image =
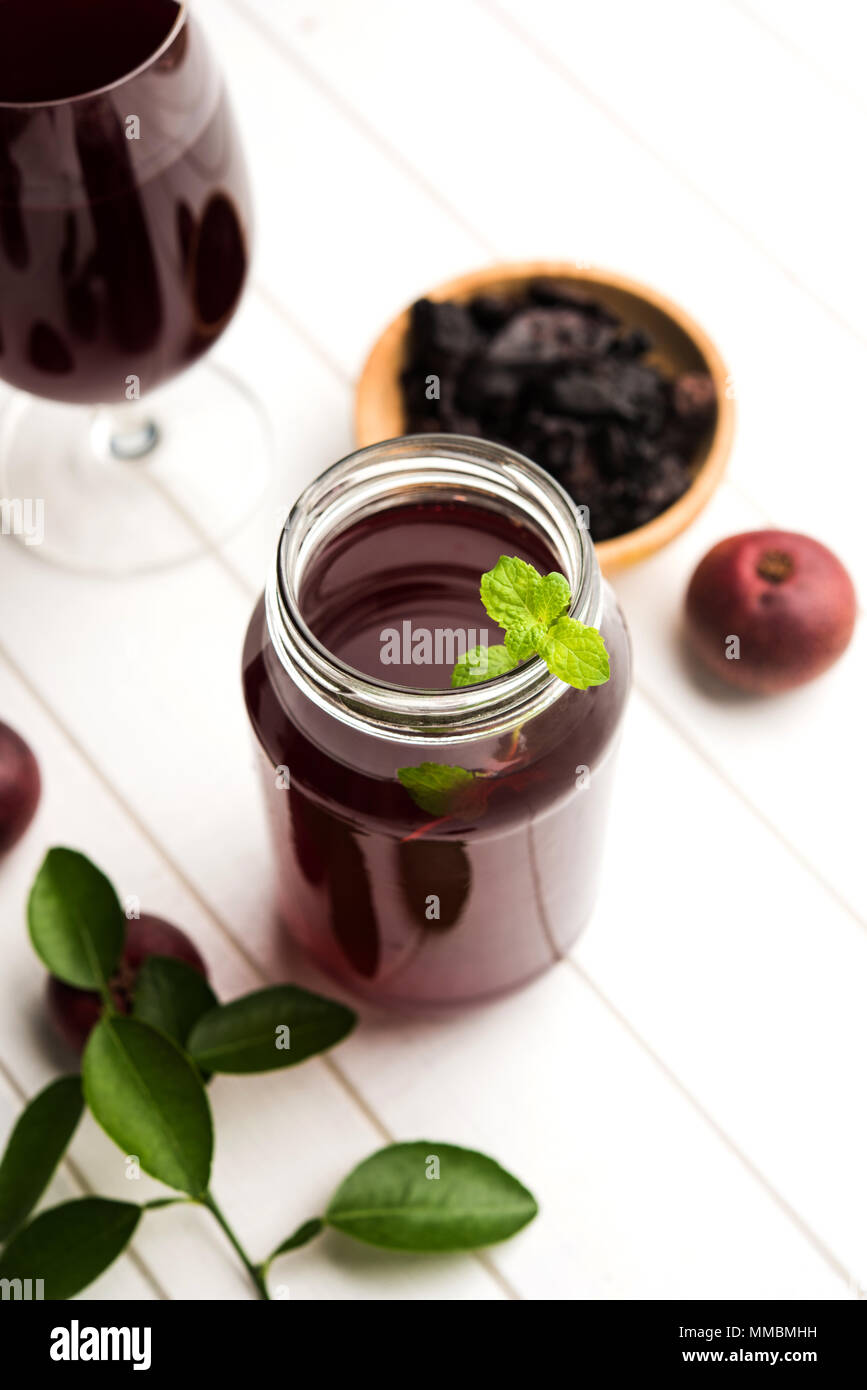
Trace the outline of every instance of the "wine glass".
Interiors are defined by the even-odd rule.
[[[249,270],[252,214],[246,171],[225,88],[198,22],[178,0],[76,0],[0,0],[0,377],[12,386],[0,419],[0,493],[4,500],[4,530],[14,529],[45,558],[81,570],[119,574],[176,564],[223,539],[249,516],[262,494],[269,472],[270,443],[267,425],[253,396],[229,373],[208,363],[175,385],[173,379],[212,347],[236,312]]]

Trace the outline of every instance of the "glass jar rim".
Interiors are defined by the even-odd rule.
[[[304,490],[286,520],[265,596],[267,625],[273,647],[286,672],[310,699],[346,724],[383,738],[412,743],[452,744],[504,733],[536,716],[570,689],[536,656],[496,679],[452,690],[415,690],[365,675],[334,656],[307,626],[299,605],[300,584],[307,565],[326,540],[365,516],[423,495],[433,500],[448,491],[466,501],[497,503],[522,515],[552,547],[571,586],[570,615],[588,625],[599,627],[603,599],[601,577],[591,540],[579,510],[555,480],[531,460],[507,447],[469,436],[424,434],[398,437],[358,450],[331,466]]]

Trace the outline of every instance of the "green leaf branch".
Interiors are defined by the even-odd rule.
[[[105,1008],[85,1047],[81,1075],[57,1079],[31,1100],[12,1131],[0,1164],[0,1280],[43,1280],[45,1298],[66,1300],[87,1287],[124,1252],[143,1218],[180,1203],[194,1203],[209,1212],[238,1256],[259,1298],[269,1299],[267,1276],[274,1261],[300,1249],[328,1229],[386,1250],[432,1252],[472,1250],[510,1237],[533,1219],[538,1207],[527,1189],[492,1159],[475,1151],[433,1141],[390,1144],[360,1163],[336,1190],[322,1215],[305,1220],[259,1264],[250,1257],[210,1189],[215,1130],[205,1082],[211,1074],[246,1075],[296,1065],[344,1040],[357,1021],[351,1009],[293,985],[276,985],[223,1004],[197,972],[174,959],[150,957],[138,976],[131,1016],[117,1013],[108,985],[123,951],[125,922],[116,893],[106,877],[81,853],[51,849],[39,872],[28,905],[28,926],[37,953],[49,970],[78,988],[99,989]],[[142,1170],[178,1194],[133,1204],[90,1195],[33,1214],[72,1138],[85,1105],[124,1154],[136,1154]]]

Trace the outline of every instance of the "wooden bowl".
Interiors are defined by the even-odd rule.
[[[465,301],[480,293],[506,293],[520,290],[531,280],[544,277],[570,281],[616,313],[628,328],[642,328],[653,338],[654,348],[646,359],[672,376],[690,370],[705,370],[714,380],[718,405],[716,422],[697,450],[692,463],[693,481],[685,493],[673,504],[646,525],[595,545],[601,563],[608,572],[638,561],[664,546],[691,523],[721,481],[733,442],[736,409],[727,392],[728,372],[721,356],[707,335],[678,305],[660,293],[614,272],[580,268],[568,262],[528,262],[497,265],[456,278],[426,293],[429,299]],[[361,447],[406,433],[400,378],[405,362],[409,319],[408,308],[390,323],[371,350],[357,387],[355,410],[356,444]]]

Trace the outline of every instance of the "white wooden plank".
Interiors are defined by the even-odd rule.
[[[863,1104],[867,1027],[863,1001],[867,987],[867,933],[794,863],[775,837],[743,815],[738,798],[698,761],[661,718],[637,700],[627,729],[606,860],[605,892],[576,959],[742,1149],[862,1282],[867,1271],[867,1213],[862,1194],[867,1148],[867,1113]],[[855,788],[848,800],[828,809],[835,819],[859,815]]]
[[[810,289],[866,334],[867,296],[860,271],[867,218],[859,179],[854,174],[862,158],[865,122],[852,104],[740,9],[723,0],[694,5],[687,0],[665,0],[651,8],[637,0],[618,0],[600,7],[583,0],[565,6],[556,0],[490,0],[489,11],[508,14],[561,67],[566,69],[645,145]],[[814,13],[813,28],[824,28],[829,21],[823,12],[818,24]],[[834,255],[828,255],[829,236],[833,238]]]
[[[818,14],[812,0],[729,0],[745,15],[764,26],[770,34],[789,47],[792,54],[812,68],[821,77],[837,98],[844,96],[863,111],[867,110],[863,79],[863,60],[867,38],[867,16],[863,7],[848,0],[827,0]]]
[[[457,1140],[502,1156],[531,1187],[541,1204],[541,1217],[516,1242],[495,1248],[495,1261],[511,1282],[535,1298],[839,1298],[848,1296],[847,1284],[816,1256],[815,1250],[594,995],[563,965],[524,991],[483,1009],[464,1011],[448,1024],[402,1021],[363,1028],[346,1047],[350,1075],[400,1133],[418,1133],[434,1113]]]

